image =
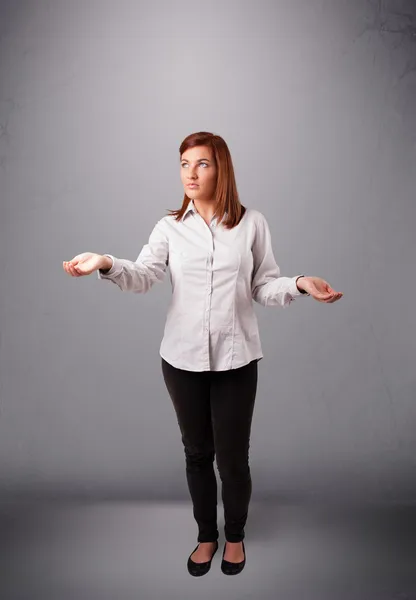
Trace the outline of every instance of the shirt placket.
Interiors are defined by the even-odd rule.
[[[198,216],[202,219],[209,232],[209,247],[206,262],[205,294],[205,304],[203,320],[203,350],[204,370],[210,370],[211,365],[210,356],[210,319],[212,295],[213,273],[214,241],[214,236],[212,228],[214,227],[213,222],[209,227],[199,214]]]

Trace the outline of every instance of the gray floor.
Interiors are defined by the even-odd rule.
[[[224,539],[222,503],[218,505],[220,536],[220,546],[208,574],[200,578],[191,578],[186,569],[187,557],[196,545],[196,529],[190,503],[167,504],[126,502],[48,502],[34,501],[29,498],[0,503],[0,514],[1,600],[89,600],[212,599],[213,595],[221,599],[343,600],[416,600],[416,543],[415,508],[365,508],[337,509],[333,507],[259,504],[252,500],[245,538],[247,563],[243,572],[236,576],[226,576],[219,571]]]

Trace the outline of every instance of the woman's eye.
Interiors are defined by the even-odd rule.
[[[203,164],[207,166],[208,166],[208,164],[204,162],[202,162],[198,164],[202,165]],[[187,163],[184,163],[180,166],[184,167],[188,166]]]

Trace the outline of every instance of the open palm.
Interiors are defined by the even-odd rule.
[[[69,274],[76,277],[88,275],[92,273],[98,269],[102,267],[102,256],[99,254],[89,252],[85,252],[75,256],[75,257],[69,261],[64,261],[63,266],[64,270]]]
[[[303,279],[305,279],[303,283],[303,289],[309,293],[312,297],[321,302],[331,303],[337,301],[343,296],[343,292],[337,292],[332,288],[328,282],[323,279],[319,277],[311,277],[309,276]]]

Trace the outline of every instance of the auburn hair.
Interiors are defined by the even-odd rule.
[[[213,156],[217,169],[217,177],[216,188],[214,194],[214,201],[216,208],[214,215],[219,221],[223,221],[223,226],[230,229],[236,226],[241,220],[247,209],[240,203],[231,155],[228,146],[222,137],[209,132],[205,132],[201,131],[188,135],[182,142],[179,148],[180,160],[182,159],[182,154],[189,148],[200,146],[207,146],[211,148]],[[182,205],[180,209],[167,209],[177,222],[182,218],[188,205],[191,200],[185,192]]]

